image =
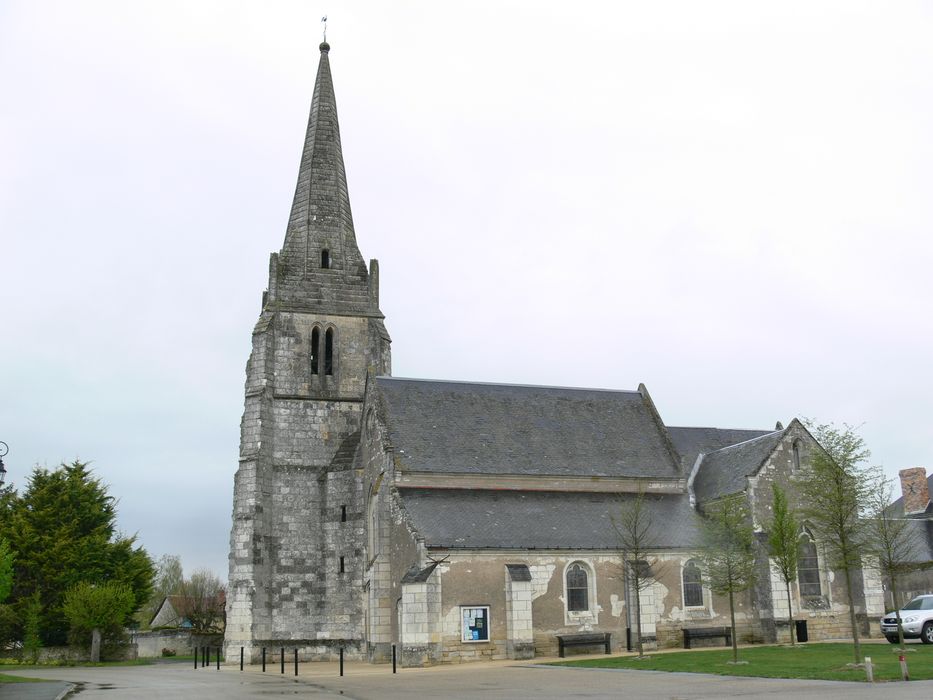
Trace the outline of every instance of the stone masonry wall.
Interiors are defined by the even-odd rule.
[[[820,448],[801,424],[795,421],[789,427],[783,439],[755,476],[748,479],[750,503],[755,527],[763,539],[765,529],[772,517],[772,485],[777,484],[786,494],[792,508],[800,502],[796,491],[795,478],[798,468],[794,458],[794,444],[798,446],[801,468],[805,468],[812,452]],[[847,594],[842,573],[831,569],[827,563],[827,555],[819,540],[815,539],[820,565],[820,579],[822,594],[819,598],[803,599],[800,595],[798,581],[791,581],[792,609],[795,619],[807,621],[809,638],[814,640],[850,637]],[[785,585],[772,564],[762,569],[754,591],[757,600],[762,601],[762,616],[769,619],[773,633],[764,637],[767,642],[787,640],[787,598]],[[853,572],[853,594],[857,617],[863,621],[861,634],[878,636],[877,625],[869,625],[868,618],[881,616],[882,599],[881,580],[869,569]]]
[[[349,655],[364,653],[364,604],[359,593],[364,574],[364,533],[362,480],[351,467],[360,425],[366,373],[371,370],[388,370],[388,340],[378,319],[281,312],[263,314],[254,337],[254,347],[248,367],[247,390],[241,434],[241,464],[236,477],[226,644],[230,650],[243,646],[251,663],[258,662],[261,647],[298,646],[303,658],[329,658],[342,646]],[[335,328],[334,373],[329,377],[311,374],[310,337],[314,328]]]

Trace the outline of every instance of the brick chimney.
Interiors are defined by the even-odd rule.
[[[899,473],[902,490],[904,511],[905,515],[923,513],[931,501],[925,467],[902,469]]]

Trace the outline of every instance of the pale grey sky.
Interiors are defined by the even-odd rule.
[[[268,257],[283,241],[317,63],[321,15],[329,14],[331,58],[357,235],[363,256],[381,260],[382,306],[393,341],[394,375],[629,389],[644,381],[667,424],[767,428],[798,415],[861,425],[876,460],[892,474],[907,466],[933,467],[933,282],[929,271],[933,254],[933,8],[922,2],[268,2],[58,2],[0,1],[0,272],[1,276],[0,439],[9,443],[8,478],[21,486],[32,466],[88,459],[120,500],[120,523],[154,554],[181,553],[187,570],[206,565],[225,575],[245,362],[266,279]]]

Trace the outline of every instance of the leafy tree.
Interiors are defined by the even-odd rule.
[[[131,588],[125,584],[109,583],[97,586],[83,581],[66,593],[63,605],[63,611],[73,630],[78,636],[91,634],[91,662],[100,662],[100,654],[102,631],[111,628],[121,628],[124,621],[136,606],[136,597]]]
[[[853,576],[862,567],[861,555],[865,541],[867,521],[865,517],[877,475],[867,464],[870,454],[863,440],[852,426],[844,424],[841,428],[831,424],[818,424],[808,421],[806,426],[822,448],[812,451],[808,466],[797,474],[797,485],[802,501],[802,514],[815,531],[831,566],[843,573],[849,611],[849,620],[854,647],[855,664],[861,663],[861,649],[854,603]]]
[[[186,618],[191,623],[193,632],[201,633],[222,632],[225,626],[225,587],[219,578],[211,571],[207,569],[197,569],[181,584],[180,593],[182,598],[181,609],[176,611],[182,618]]]
[[[13,606],[4,604],[0,604],[0,649],[6,650],[22,640],[22,628],[21,621]]]
[[[65,593],[81,582],[100,584],[111,582],[126,584],[134,594],[134,609],[145,603],[150,596],[153,572],[151,560],[142,547],[136,546],[135,538],[117,534],[115,501],[107,492],[107,487],[91,473],[86,464],[77,461],[52,470],[35,467],[22,496],[7,490],[0,491],[0,535],[8,540],[15,555],[12,600],[23,612],[32,596],[40,595],[39,633],[43,641],[52,645],[66,643],[68,626],[62,609]]]
[[[637,648],[639,658],[644,656],[642,633],[642,615],[640,593],[656,582],[659,575],[659,563],[655,561],[653,567],[648,560],[650,553],[658,548],[656,528],[644,489],[639,491],[635,497],[623,497],[618,513],[612,519],[622,559],[622,576],[633,596]]]
[[[904,650],[904,641],[898,592],[898,583],[899,577],[915,568],[913,552],[917,542],[917,532],[912,527],[912,522],[903,518],[893,517],[891,507],[894,501],[892,481],[880,478],[875,489],[869,496],[871,515],[869,522],[869,537],[866,551],[876,559],[880,573],[887,578],[890,585],[895,607],[899,646]]]
[[[773,497],[772,502],[772,517],[768,530],[768,542],[771,556],[774,560],[785,586],[787,599],[789,631],[792,646],[796,643],[794,629],[791,592],[791,582],[796,579],[799,555],[798,544],[799,525],[793,511],[789,509],[786,494],[777,484],[772,484]]]
[[[9,595],[12,588],[14,555],[5,539],[0,539],[0,602],[3,602]]]
[[[41,598],[37,590],[24,603],[23,659],[33,663],[37,662],[42,644],[40,636],[40,620],[42,605]]]
[[[750,513],[743,495],[739,494],[714,502],[705,512],[706,517],[702,520],[701,533],[704,548],[703,555],[707,584],[714,593],[728,596],[732,634],[733,662],[738,662],[737,640],[735,622],[735,594],[746,590],[753,585],[755,578],[755,542]]]

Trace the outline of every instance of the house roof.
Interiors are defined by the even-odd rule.
[[[692,468],[699,454],[708,454],[734,444],[740,443],[772,433],[773,430],[728,429],[705,427],[668,427],[669,433],[686,469]]]
[[[933,562],[933,519],[909,519],[906,521],[909,529],[913,534],[910,540],[911,545],[907,559],[914,563],[926,563]]]
[[[640,392],[460,382],[377,377],[376,381],[390,441],[400,470],[452,473],[475,473],[507,475],[636,477],[674,478],[682,475],[674,449],[647,398]]]
[[[180,595],[170,595],[164,597],[162,601],[149,621],[150,626],[166,607],[171,608],[172,614],[171,618],[175,620],[182,621],[183,615],[186,608],[186,601],[190,600],[193,598]],[[226,600],[226,593],[222,590],[215,596],[205,599],[213,603],[222,608],[225,604]]]
[[[693,483],[694,492],[699,502],[705,502],[744,490],[746,477],[754,475],[762,464],[777,446],[784,434],[783,430],[769,433],[705,454],[702,459]]]
[[[480,549],[619,549],[619,540],[612,519],[624,503],[635,498],[635,494],[580,493],[446,489],[399,489],[401,503],[428,547]],[[647,509],[653,521],[657,547],[670,548],[697,546],[699,517],[690,505],[686,494],[645,495]]]

